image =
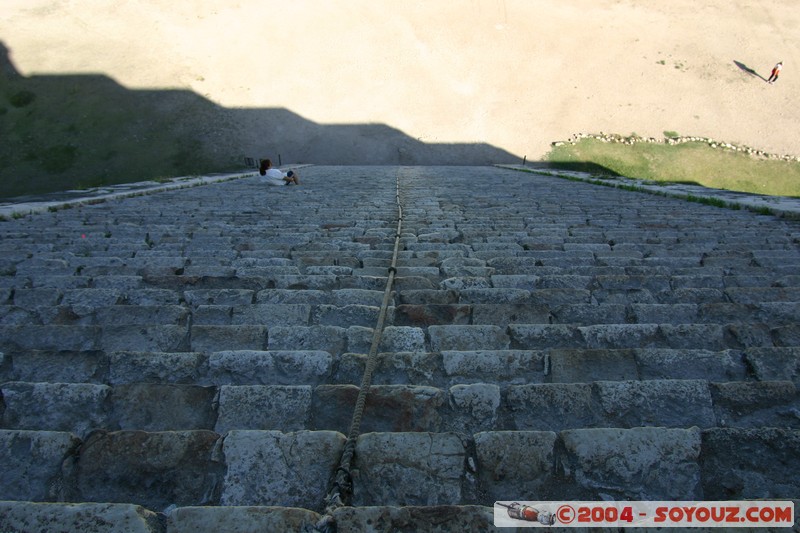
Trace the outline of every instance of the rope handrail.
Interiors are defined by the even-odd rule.
[[[349,505],[349,501],[352,494],[352,478],[350,472],[355,454],[355,446],[360,433],[360,427],[372,379],[372,375],[377,363],[377,355],[383,332],[386,317],[392,293],[394,280],[397,272],[396,267],[400,244],[403,218],[403,213],[400,197],[399,174],[396,179],[396,201],[398,212],[398,219],[393,252],[386,285],[377,323],[374,329],[371,344],[354,409],[349,432],[332,482],[332,486],[325,498],[325,513],[316,526],[317,530],[326,533],[332,533],[336,531],[336,527],[332,514],[337,508]]]

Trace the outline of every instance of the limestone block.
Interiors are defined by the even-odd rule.
[[[46,306],[54,306],[58,304],[62,296],[62,291],[54,288],[19,288],[13,291],[13,304],[21,308],[30,309]],[[10,295],[10,290],[6,295],[6,300]]]
[[[142,382],[149,383],[182,383],[186,384],[197,383],[207,370],[206,356],[196,352],[174,352],[176,353],[123,351],[109,353],[109,384],[122,384]]]
[[[433,533],[449,533],[453,532],[480,533],[511,530],[494,528],[494,515],[491,507],[441,505],[437,506],[420,506],[388,507],[384,506],[366,507],[342,507],[336,510],[333,515],[339,531],[347,531],[369,533],[377,533],[391,531],[415,531]]]
[[[645,500],[695,500],[710,496],[701,490],[699,457],[701,448],[701,434],[697,428],[685,429],[672,429],[646,427],[629,429],[606,428],[569,430],[559,433],[565,449],[560,465],[565,475],[577,485],[567,491],[574,495],[581,493],[588,499],[599,499],[610,496],[616,499]]]
[[[540,383],[544,381],[544,357],[543,352],[519,350],[503,350],[451,351],[441,351],[442,362],[445,374],[451,383],[473,383],[486,381],[487,376],[492,376],[492,381],[515,384]]]
[[[394,321],[395,325],[424,327],[432,325],[468,325],[470,321],[470,317],[472,306],[467,305],[445,304],[433,304],[429,305],[413,304],[404,304],[397,307]]]
[[[581,382],[588,383],[601,380],[634,380],[639,378],[633,350],[581,350],[555,349],[550,352],[552,382]]]
[[[70,531],[90,533],[165,533],[165,529],[157,514],[140,506],[128,504],[90,503],[43,503],[21,502],[0,502],[0,521],[4,533],[26,533],[34,531]]]
[[[480,304],[491,304],[495,305],[504,304],[511,304],[528,303],[531,297],[531,292],[523,289],[505,288],[469,288],[460,291],[460,296],[459,303]]]
[[[120,304],[122,299],[122,292],[112,289],[75,289],[66,291],[62,300],[62,305],[70,306],[75,313],[79,316],[85,316],[90,314],[100,308]]]
[[[131,305],[154,306],[160,306],[179,305],[181,302],[181,292],[167,289],[156,289],[140,288],[134,289],[130,288],[123,291],[126,304]]]
[[[79,352],[40,352],[32,351],[30,352],[16,353],[13,357],[6,353],[6,368],[9,373],[9,380],[34,382],[73,383],[89,382],[98,382],[104,374],[107,364],[107,360],[104,353],[95,351]]]
[[[191,385],[144,383],[115,385],[111,397],[113,408],[113,419],[117,426],[112,429],[156,431],[208,429],[213,429],[216,413],[214,407],[217,391],[215,387],[206,387]]]
[[[420,352],[425,351],[425,335],[423,329],[417,327],[397,326],[386,326],[383,330],[379,347],[379,352]]]
[[[581,348],[585,346],[581,335],[577,328],[564,324],[509,324],[508,329],[512,347],[517,349],[532,350],[542,350],[550,348]]]
[[[348,305],[341,307],[330,305],[320,305],[315,307],[311,317],[312,324],[316,324],[326,326],[335,326],[344,327],[353,326],[374,327],[378,320],[380,307],[360,305]]]
[[[510,348],[510,339],[502,327],[487,325],[477,326],[447,325],[449,326],[430,326],[428,330],[432,351],[455,350],[461,351],[480,350],[502,350]]]
[[[501,275],[495,275],[491,276],[492,286],[496,288],[514,288],[532,291],[538,287],[542,277],[533,275],[509,274],[503,274]]]
[[[800,479],[797,475],[797,466],[800,462],[800,430],[771,428],[733,429],[713,428],[703,432],[702,437],[703,456],[701,461],[704,498],[724,500],[747,499],[783,499],[796,498],[800,491]]]
[[[702,428],[715,426],[716,422],[708,382],[701,380],[651,380],[647,381],[600,381],[595,384],[598,400],[603,413],[604,420],[609,427],[626,427],[649,426],[683,427],[698,426]]]
[[[186,325],[161,325],[141,326],[131,325],[127,326],[112,326],[103,328],[99,344],[104,351],[122,351],[131,350],[136,351],[175,352],[188,351],[189,329]]]
[[[557,287],[555,288],[541,288],[531,291],[530,301],[534,304],[545,305],[552,307],[574,304],[582,304],[587,305],[592,303],[592,295],[590,291],[585,289],[563,288]]]
[[[339,355],[347,349],[347,332],[344,328],[333,326],[313,326],[309,327],[297,326],[284,327],[280,326],[269,328],[268,350],[272,351],[279,350],[319,350],[326,351],[333,355]],[[228,347],[210,351],[218,351],[234,348]]]
[[[274,278],[275,284],[275,288],[280,289],[291,289],[312,290],[331,291],[339,288],[339,277],[335,275],[281,275]]]
[[[155,511],[161,511],[172,505],[216,505],[218,496],[214,493],[222,478],[224,467],[213,456],[220,436],[210,431],[177,431],[148,433],[141,431],[125,431],[113,432],[97,431],[86,439],[72,465],[66,468],[64,483],[66,501],[96,501],[138,504]]]
[[[67,456],[73,453],[80,443],[79,439],[71,433],[47,431],[0,430],[0,470],[3,474],[3,481],[0,485],[0,500],[14,500],[45,501],[56,497],[52,489],[53,484],[61,470],[62,463]]]
[[[456,304],[458,301],[458,291],[454,290],[428,290],[423,289],[419,290],[404,290],[399,292],[399,301],[402,304],[417,305],[441,305]]]
[[[134,305],[116,305],[96,309],[94,322],[105,327],[114,326],[139,325],[143,326],[154,325],[171,325],[187,326],[189,315],[188,309],[178,305],[160,306]]]
[[[588,326],[578,328],[585,341],[586,347],[591,348],[616,349],[626,348],[659,347],[663,342],[659,334],[659,326],[655,324],[602,324],[604,325]]]
[[[377,361],[372,380],[374,384],[404,384],[413,383],[423,385],[440,386],[445,382],[442,372],[442,363],[440,353],[417,352],[390,352],[377,354]],[[364,372],[367,356],[363,354],[344,354],[336,368],[336,374],[332,381],[334,383],[350,384],[359,385]]]
[[[511,500],[520,498],[520,494],[535,495],[538,500],[553,496],[552,484],[555,467],[554,449],[557,433],[545,431],[497,431],[478,433],[474,435],[477,458],[477,473],[481,488],[491,500]]]
[[[98,349],[100,345],[99,340],[101,329],[95,326],[62,326],[58,325],[40,326],[23,326],[0,326],[0,350],[8,352],[13,351],[23,351],[38,350],[55,352],[62,351],[90,351]]]
[[[233,307],[231,321],[233,325],[245,324],[252,325],[279,326],[308,325],[311,312],[311,305],[289,304],[257,304],[237,307]]]
[[[193,325],[191,329],[191,351],[204,352],[212,352],[228,350],[266,350],[268,327],[259,325],[206,326],[202,325]]]
[[[303,431],[292,433],[284,433],[277,431],[230,431],[223,441],[223,451],[227,468],[223,483],[220,504],[226,506],[246,506],[250,505],[267,506],[301,507],[321,510],[330,478],[338,463],[346,437],[340,433],[329,431]]]
[[[763,347],[767,348],[776,345],[781,346],[773,341],[773,330],[766,324],[758,324],[742,323],[740,324],[730,324],[723,328],[721,326],[719,335],[720,339],[719,343],[722,344],[727,340],[732,347],[741,348],[754,348]],[[721,340],[724,334],[728,339]],[[723,348],[728,346],[723,344]]]
[[[478,277],[467,276],[463,277],[450,277],[440,282],[440,288],[443,290],[453,290],[460,291],[466,289],[489,288],[491,287],[491,282],[489,278],[485,277]]]
[[[246,385],[242,386],[222,386],[219,390],[219,404],[218,417],[215,428],[218,433],[222,434],[235,429],[269,430],[291,431],[306,428],[310,413],[312,393],[311,386],[255,385]]]
[[[320,520],[320,514],[305,509],[286,507],[226,506],[214,507],[182,507],[172,510],[167,516],[167,532],[172,533],[214,533],[223,531],[227,533],[280,532],[315,533],[314,525]]]
[[[440,267],[443,276],[447,278],[460,277],[489,277],[495,270],[487,267],[485,261],[477,258],[457,257],[449,257],[442,260]]]
[[[710,389],[713,397],[714,409],[719,426],[752,427],[767,427],[800,428],[800,394],[792,381],[774,381],[770,382],[731,382],[710,384]]]
[[[449,402],[453,413],[444,417],[444,425],[451,431],[471,434],[480,431],[490,431],[494,429],[497,421],[498,411],[501,401],[500,387],[493,384],[478,383],[466,385],[455,385],[449,389]]]
[[[762,381],[779,380],[786,380],[793,381],[796,385],[800,385],[800,347],[779,347],[775,348],[752,348],[745,350],[745,357],[747,362],[753,369],[757,378]]]
[[[361,427],[361,432],[378,431],[439,431],[442,423],[441,410],[446,401],[446,396],[443,390],[434,387],[407,385],[373,385],[367,397]],[[321,429],[330,429],[348,433],[359,388],[354,385],[320,385],[314,391],[312,428]]]
[[[552,316],[550,308],[544,305],[534,305],[526,303],[519,303],[515,304],[478,304],[472,305],[472,323],[476,325],[491,325],[504,326],[515,323],[532,324],[547,324],[551,322]]]
[[[680,350],[676,349],[641,349],[634,352],[641,380],[662,379],[706,379],[710,381],[743,381],[747,379],[747,369],[744,362],[744,356],[742,352],[734,350],[717,351],[693,349]]]
[[[199,289],[197,290],[187,290],[183,292],[186,302],[193,307],[198,307],[201,305],[213,305],[242,306],[252,304],[254,299],[255,291],[248,289]]]
[[[333,362],[333,358],[330,353],[321,350],[275,351],[232,350],[211,353],[208,358],[208,381],[217,385],[261,385],[265,384],[288,385],[301,383],[314,385],[325,381],[330,374]]]
[[[81,436],[93,429],[107,427],[108,422],[107,401],[111,389],[103,385],[89,384],[8,382],[2,385],[2,396],[5,407],[2,413],[2,423],[4,428],[59,431],[71,432]]]
[[[352,289],[342,289],[333,291],[332,296],[333,298],[332,302],[334,306],[343,307],[349,305],[361,305],[377,307],[381,307],[384,296],[384,292],[380,291],[350,288]],[[393,299],[390,298],[390,305],[393,305]]]
[[[784,347],[793,347],[800,346],[800,324],[795,323],[774,328],[770,331],[775,346]],[[763,346],[770,346],[766,339],[760,344]]]
[[[353,504],[357,506],[372,505],[455,505],[461,502],[461,481],[464,474],[465,447],[460,438],[453,433],[367,433],[360,436],[356,445],[355,464],[353,475],[354,489]]]
[[[593,388],[591,384],[576,383],[570,384],[544,384],[511,386],[507,388],[505,402],[517,430],[542,430],[559,431],[563,429],[597,427],[603,418],[593,398]]]
[[[256,303],[261,304],[306,304],[310,305],[331,304],[331,293],[320,290],[300,290],[278,289],[266,289],[258,292],[256,296]],[[245,305],[249,302],[242,302],[237,305]]]

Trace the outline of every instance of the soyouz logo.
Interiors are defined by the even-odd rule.
[[[494,526],[499,527],[729,527],[792,527],[794,523],[794,503],[790,501],[753,500],[749,501],[658,501],[578,502],[500,501],[494,504]]]

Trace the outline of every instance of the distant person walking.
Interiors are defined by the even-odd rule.
[[[772,69],[771,74],[768,80],[767,79],[768,83],[772,84],[777,80],[782,69],[782,61],[781,61],[776,64],[774,68]]]
[[[263,159],[260,163],[259,174],[265,177],[265,181],[270,185],[281,186],[292,184],[299,185],[299,177],[297,173],[291,170],[285,174],[278,169],[272,167],[271,159]]]

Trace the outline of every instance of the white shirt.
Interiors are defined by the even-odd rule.
[[[275,168],[271,168],[267,170],[266,169],[266,173],[263,177],[267,184],[271,185],[280,186],[287,185],[287,182],[283,178],[287,175]]]

